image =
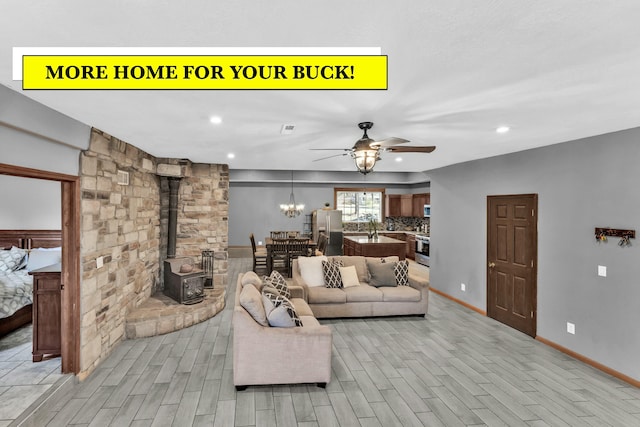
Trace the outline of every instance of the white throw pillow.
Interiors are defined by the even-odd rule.
[[[325,285],[322,267],[322,261],[326,261],[328,260],[326,256],[317,256],[313,257],[299,257],[297,260],[301,276],[308,287],[324,287]]]
[[[352,266],[343,267],[339,267],[340,273],[342,279],[342,283],[344,288],[355,286],[359,286],[360,285],[357,274],[356,267],[352,265]]]
[[[34,249],[29,252],[28,260],[27,265],[27,269],[29,272],[48,266],[59,263],[61,263],[61,250],[44,250]]]

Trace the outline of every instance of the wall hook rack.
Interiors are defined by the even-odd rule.
[[[620,239],[618,246],[627,246],[632,244],[629,239],[637,237],[635,230],[616,229],[605,227],[595,227],[595,237],[598,242],[606,242],[608,237],[619,237]]]

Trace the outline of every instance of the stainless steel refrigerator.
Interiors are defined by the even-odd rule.
[[[312,212],[312,233],[313,239],[316,243],[318,241],[318,237],[321,232],[325,233],[328,239],[327,248],[324,254],[329,256],[338,255],[342,255],[343,234],[342,221],[342,211],[338,210],[327,210],[319,209]]]

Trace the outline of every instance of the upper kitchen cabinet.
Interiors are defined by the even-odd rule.
[[[413,213],[413,195],[411,194],[402,194],[400,199],[401,201],[401,215],[399,216],[406,217],[410,217],[414,216]]]
[[[430,204],[430,193],[422,193],[420,194],[386,194],[385,213],[385,217],[424,217],[424,205]]]
[[[402,216],[401,213],[401,194],[386,194],[385,213],[385,217],[398,217]]]
[[[417,217],[424,217],[424,205],[430,204],[430,193],[421,193],[419,194],[413,194],[412,203],[412,216]]]

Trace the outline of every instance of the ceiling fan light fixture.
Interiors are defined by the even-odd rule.
[[[374,149],[362,149],[353,151],[353,157],[357,168],[359,172],[365,175],[373,171],[374,166],[379,159],[378,150]]]

